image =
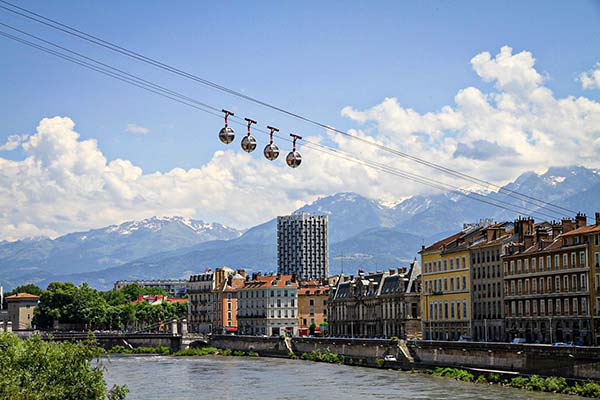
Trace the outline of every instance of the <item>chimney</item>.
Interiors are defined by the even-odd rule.
[[[421,249],[421,251],[424,251],[425,250],[425,246],[426,245],[422,244]],[[600,213],[596,213],[599,214],[600,214]]]
[[[295,272],[293,272],[291,276],[291,282],[296,282],[297,280],[297,273]]]
[[[524,249],[527,249],[534,245],[534,234],[530,232],[529,232],[524,235],[523,245],[524,243]]]
[[[547,240],[549,235],[548,234],[547,230],[546,230],[542,228],[536,228],[536,240],[539,244],[542,240]]]
[[[567,233],[573,230],[574,228],[574,221],[570,219],[566,218],[564,218],[561,220],[562,226],[562,234]]]
[[[576,226],[577,228],[584,227],[587,225],[587,219],[586,214],[582,213],[577,213],[576,218]]]
[[[552,226],[552,238],[555,239],[556,237],[562,233],[562,228],[561,224],[557,223],[553,223]]]
[[[359,277],[364,277],[364,271],[363,269],[359,269],[358,272]]]

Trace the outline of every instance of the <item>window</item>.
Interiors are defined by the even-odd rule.
[[[569,299],[566,299],[565,297],[564,302],[564,308],[563,313],[566,315],[570,314],[569,313]]]
[[[548,293],[551,293],[552,291],[552,281],[551,277],[548,277],[547,280],[547,288],[546,288]]]
[[[587,300],[585,297],[581,299],[581,313],[582,315],[586,315],[588,314],[587,305]]]
[[[467,285],[466,280],[466,276],[463,275],[462,279],[463,281],[462,289],[465,290],[466,290]]]
[[[518,314],[519,316],[523,316],[523,303],[524,302],[520,301],[518,303]]]
[[[535,294],[537,293],[537,279],[534,278],[532,281],[532,293]]]
[[[586,267],[586,261],[585,252],[581,251],[579,254],[579,267]]]
[[[562,264],[563,269],[566,269],[568,266],[568,256],[565,252],[565,254],[563,254],[563,266]]]
[[[443,261],[444,267],[444,271],[447,271],[447,260],[445,260]]]
[[[518,283],[518,295],[521,295],[522,293],[522,291],[523,287],[522,289],[523,284],[522,280],[519,280]]]
[[[540,272],[543,272],[544,270],[544,259],[543,257],[539,257],[539,268]]]
[[[513,279],[510,283],[511,287],[510,285],[511,290],[510,295],[515,295],[515,282]]]
[[[574,253],[571,253],[571,268],[575,268],[576,266],[576,253],[572,252]]]
[[[467,304],[466,300],[463,300],[463,318],[466,319],[467,319]]]
[[[510,273],[513,274],[515,273],[515,265],[514,261],[510,261]]]
[[[517,302],[513,301],[511,303],[511,316],[515,316],[516,314],[516,303]]]
[[[444,319],[448,319],[448,303],[449,302],[445,301],[444,306]]]
[[[466,268],[466,257],[463,256],[462,259],[462,268]]]
[[[524,262],[524,272],[527,273],[529,272],[529,259],[525,259]]]
[[[554,291],[556,292],[560,292],[560,278],[561,277],[557,276],[555,278],[555,286]]]
[[[517,260],[517,272],[519,275],[522,271],[522,260],[518,259],[520,260]]]
[[[537,262],[536,258],[532,258],[531,261],[531,266],[532,272],[536,272],[537,271],[537,267],[536,262]]]
[[[554,312],[553,301],[554,300],[550,299],[548,301],[548,313],[549,315],[553,315]]]
[[[586,274],[580,274],[580,286],[581,290],[586,290],[587,288],[587,283]]]
[[[557,253],[554,257],[554,268],[555,270],[559,270],[560,266],[560,259],[558,254]]]
[[[571,291],[576,291],[577,289],[577,277],[576,275],[572,275],[572,280]]]
[[[572,308],[574,316],[579,314],[578,304],[578,300],[577,298],[573,298],[572,301]]]
[[[453,302],[451,302],[451,308],[450,306],[451,312],[451,319],[455,319],[455,303]]]
[[[545,315],[545,300],[543,299],[541,300],[540,301],[540,315]]]
[[[596,252],[595,254],[594,252],[594,266],[596,267],[600,267],[600,253]],[[599,235],[596,235],[596,237],[597,239]]]
[[[309,301],[309,305],[312,306],[314,306],[314,299],[310,299]]]
[[[537,309],[537,304],[538,304],[537,300],[533,300],[532,305],[532,313],[533,315],[537,315],[538,310]]]
[[[453,270],[454,268],[454,259],[450,259],[450,270]]]
[[[448,279],[446,278],[444,278],[444,291],[447,291],[448,289]]]
[[[454,279],[452,276],[450,279],[450,290],[453,291],[454,291]]]
[[[563,278],[563,290],[564,292],[568,292],[569,290],[569,286],[568,288],[569,282],[569,280],[567,275],[566,274]],[[573,289],[572,287],[571,289]]]
[[[557,299],[556,302],[556,314],[559,315],[562,313],[561,308],[561,303],[559,299]],[[548,301],[551,302],[551,300]]]

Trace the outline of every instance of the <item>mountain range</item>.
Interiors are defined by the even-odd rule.
[[[593,216],[600,198],[600,171],[581,167],[554,167],[542,174],[526,172],[500,190],[469,194],[469,198],[457,192],[414,196],[394,204],[367,198],[355,193],[340,193],[320,199],[295,211],[329,215],[330,273],[353,272],[358,268],[383,269],[408,263],[416,256],[420,246],[462,229],[463,224],[490,218],[498,221],[533,214],[536,219],[557,219],[581,211]],[[99,229],[68,234],[55,239],[43,238],[26,239],[14,242],[0,242],[0,283],[9,288],[20,284],[32,282],[42,286],[53,280],[68,280],[77,283],[87,281],[93,286],[105,289],[118,279],[186,278],[189,274],[222,265],[254,271],[268,272],[277,270],[276,249],[276,218],[242,232],[228,226],[179,217],[155,217],[140,221],[132,221]],[[560,210],[538,201],[536,208],[528,203],[533,198],[560,205]],[[499,203],[506,208],[498,208],[490,203]]]

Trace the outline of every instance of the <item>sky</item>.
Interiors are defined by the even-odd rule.
[[[542,172],[550,166],[574,165],[600,169],[600,1],[513,1],[315,2],[77,1],[13,1],[20,6],[243,93],[351,133],[498,184],[509,182],[527,170]],[[238,145],[245,128],[236,125],[236,142],[227,146],[216,138],[223,120],[0,37],[0,241],[42,235],[53,236],[156,215],[180,215],[246,228],[291,211],[322,196],[349,190],[392,203],[416,194],[429,194],[434,189],[299,145],[304,164],[292,171],[281,158],[272,163],[261,157],[266,135],[257,132],[258,152],[244,154]],[[465,185],[373,147],[132,60],[1,10],[0,21],[57,43],[204,102],[257,120],[263,129],[267,124],[279,127],[284,136],[291,132],[351,153],[458,185]],[[291,143],[279,141],[284,156]]]

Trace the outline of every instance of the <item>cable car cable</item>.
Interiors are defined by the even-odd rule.
[[[497,199],[491,200],[475,192],[429,178],[397,169],[387,165],[359,159],[355,156],[337,149],[307,140],[302,140],[311,147],[318,148],[332,155],[401,177],[444,191],[453,190],[458,194],[509,211],[520,213],[524,210],[528,215],[543,215],[553,218],[556,216],[543,213],[538,210],[534,212],[527,208]],[[222,116],[210,110],[218,110],[215,106],[205,105],[211,109],[207,110],[193,103],[205,104],[165,88],[121,70],[119,72],[132,77],[122,76],[69,56],[7,33],[0,30],[0,35],[56,56],[63,59],[127,83],[197,109],[222,119]],[[290,143],[300,138],[297,134],[293,141],[275,134],[275,136]],[[256,130],[268,134],[272,133],[257,128]],[[117,70],[109,65],[102,63],[105,67]],[[172,96],[183,96],[183,100]],[[502,206],[496,203],[506,204],[510,207]],[[517,210],[511,207],[521,208],[521,212]],[[243,125],[239,120],[233,122]],[[161,90],[168,91],[165,95]],[[93,58],[85,57],[95,62]],[[234,116],[229,111],[229,116]],[[51,42],[43,41],[51,44]],[[79,54],[71,51],[69,52]]]
[[[260,100],[228,88],[211,81],[186,72],[159,61],[82,31],[4,0],[0,0],[0,2],[28,14],[0,5],[0,8],[29,19],[103,47],[184,77],[266,107],[315,125],[341,134],[404,158],[447,174],[487,188],[491,187],[504,194],[511,197],[516,196],[536,202],[538,207],[548,206],[572,213],[576,211],[551,203],[492,183],[429,161],[420,158],[401,151],[337,129],[331,126]]]

